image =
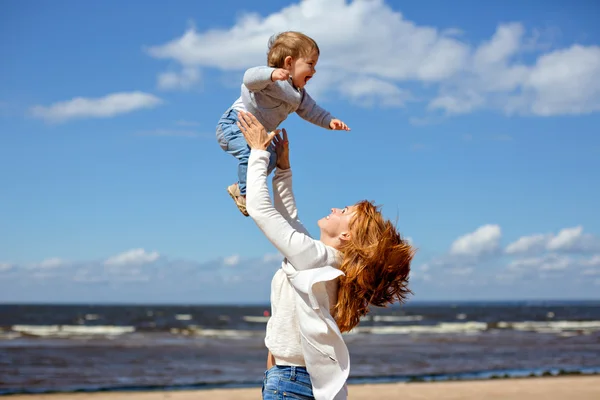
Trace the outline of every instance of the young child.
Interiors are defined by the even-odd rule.
[[[248,161],[250,150],[237,124],[239,111],[247,111],[253,114],[269,132],[274,131],[291,113],[295,112],[304,119],[325,129],[340,130],[350,130],[345,123],[332,117],[330,113],[319,106],[315,102],[303,88],[316,72],[315,68],[320,54],[316,41],[301,33],[291,31],[272,36],[269,41],[268,66],[250,68],[244,73],[241,95],[219,120],[216,131],[216,137],[222,149],[238,159],[238,181],[226,189],[243,215],[248,216],[246,209],[246,178]],[[274,147],[271,143],[268,150],[271,155],[268,170],[269,174],[276,166],[276,155]]]

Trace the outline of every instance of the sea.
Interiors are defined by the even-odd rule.
[[[165,390],[245,387],[260,387],[266,366],[265,329],[269,314],[269,305],[64,305],[0,304],[0,395],[23,393]],[[466,379],[485,379],[509,377],[568,374],[600,374],[600,301],[576,302],[530,301],[526,302],[454,302],[426,303],[410,302],[406,305],[375,309],[351,332],[344,334],[351,356],[350,383],[364,383]]]

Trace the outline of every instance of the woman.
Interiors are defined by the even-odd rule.
[[[367,314],[369,305],[384,306],[397,300],[403,301],[410,292],[407,286],[411,260],[414,254],[412,247],[402,239],[391,222],[383,218],[376,206],[366,200],[342,209],[332,208],[331,214],[318,221],[320,240],[312,239],[298,218],[293,193],[287,134],[283,129],[283,139],[277,131],[269,134],[252,114],[240,111],[238,124],[251,149],[247,175],[247,210],[258,226],[284,257],[281,268],[274,275],[271,286],[272,315],[267,325],[265,342],[269,353],[263,388],[263,399],[347,399],[346,383],[350,367],[348,351],[341,333],[349,331],[357,325],[361,316]],[[278,154],[275,174],[273,180],[274,206],[271,202],[267,182],[269,155],[267,148],[272,141]]]

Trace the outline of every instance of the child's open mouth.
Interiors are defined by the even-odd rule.
[[[313,76],[307,76],[305,79],[305,83],[304,81],[305,85],[312,77]]]

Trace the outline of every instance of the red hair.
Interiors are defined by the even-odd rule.
[[[388,220],[384,219],[378,207],[368,201],[361,201],[355,205],[355,213],[349,225],[350,237],[339,249],[342,254],[341,270],[346,274],[339,278],[338,298],[334,311],[335,318],[339,328],[343,333],[349,331],[359,324],[360,318],[368,313],[370,305],[384,307],[397,301],[404,302],[411,292],[408,286],[410,264],[416,251],[407,241],[403,240],[393,224]]]

